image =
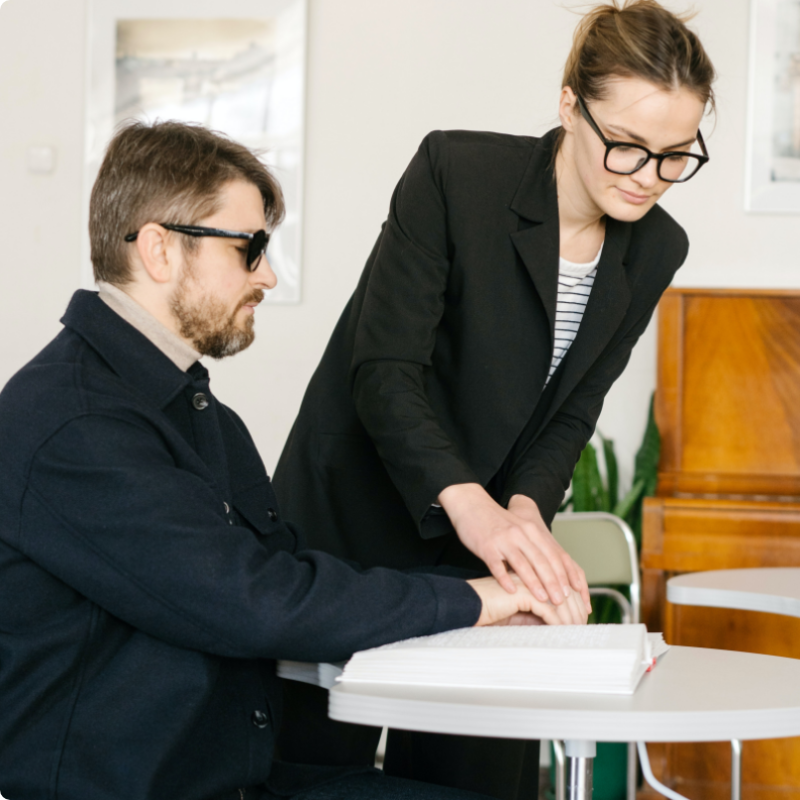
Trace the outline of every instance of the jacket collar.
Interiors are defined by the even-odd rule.
[[[96,292],[77,290],[73,296],[61,321],[64,326],[78,334],[99,354],[123,381],[139,390],[160,408],[164,408],[180,391],[192,381],[192,375],[182,371],[165,355],[141,333],[127,322],[101,300]]]
[[[518,231],[511,233],[512,241],[536,288],[548,318],[551,334],[551,353],[554,339],[560,244],[558,214],[558,199],[553,155],[558,129],[553,129],[538,140],[510,207],[520,218]],[[556,409],[602,352],[618,329],[630,305],[631,297],[625,264],[633,225],[607,217],[604,246],[591,294],[577,336],[566,357],[561,381],[551,407]]]

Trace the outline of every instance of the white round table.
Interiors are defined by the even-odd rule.
[[[671,578],[667,583],[667,599],[674,604],[717,607],[764,612],[800,617],[800,567],[788,568],[759,568],[718,570],[685,574]]]
[[[656,667],[643,677],[635,693],[629,696],[506,690],[489,690],[385,684],[340,683],[329,692],[329,715],[335,720],[418,731],[525,739],[562,739],[568,741],[567,756],[590,760],[596,741],[682,742],[740,740],[800,736],[800,660],[738,652],[674,646],[659,661]],[[571,798],[590,798],[591,770],[589,766],[589,790],[571,792]]]

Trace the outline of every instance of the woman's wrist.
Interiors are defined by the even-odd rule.
[[[465,483],[463,484],[454,484],[441,491],[437,499],[439,503],[445,511],[452,522],[471,508],[479,504],[485,503],[487,499],[491,500],[491,498],[483,487],[477,483]]]
[[[538,512],[538,506],[534,500],[526,495],[520,494],[514,494],[509,500],[507,506],[508,510],[512,511],[515,509],[530,509]]]

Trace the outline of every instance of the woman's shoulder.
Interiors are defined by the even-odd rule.
[[[526,136],[487,131],[457,130],[434,130],[424,138],[421,147],[433,154],[439,154],[445,151],[450,158],[468,158],[472,156],[499,156],[506,155],[515,158],[528,156],[542,140],[538,137]]]
[[[486,131],[454,130],[436,130],[427,135],[420,146],[420,153],[434,166],[452,175],[480,173],[488,178],[519,174],[520,170],[525,168],[532,156],[546,140],[542,138]]]
[[[645,216],[633,224],[634,237],[647,239],[658,244],[669,242],[672,248],[679,250],[688,250],[688,237],[683,227],[660,205],[656,204]]]

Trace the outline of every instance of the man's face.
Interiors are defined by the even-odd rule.
[[[249,272],[246,264],[247,240],[203,237],[197,251],[187,256],[177,286],[170,300],[170,308],[179,325],[181,335],[192,342],[199,352],[217,359],[232,355],[248,347],[254,339],[254,311],[264,296],[264,290],[274,288],[277,280],[265,255],[261,258],[254,272]],[[252,233],[266,228],[263,200],[258,188],[249,182],[237,180],[226,184],[220,194],[221,204],[217,213],[197,223],[203,226]]]

